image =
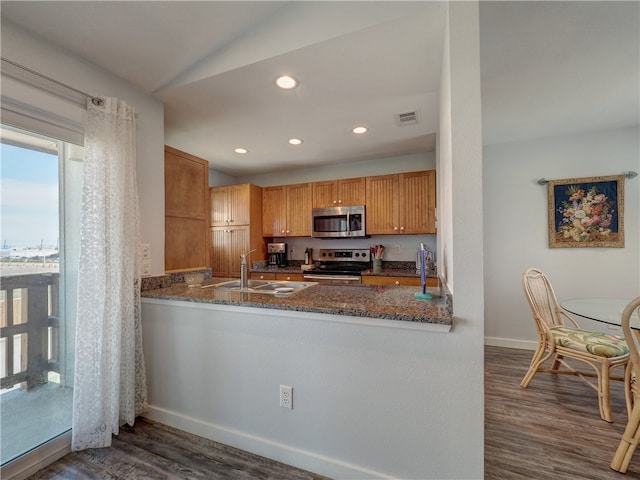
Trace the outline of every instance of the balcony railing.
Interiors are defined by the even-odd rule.
[[[59,305],[58,301],[59,285],[59,273],[38,273],[6,276],[0,277],[0,363],[1,389],[10,388],[18,384],[28,389],[48,382],[48,372],[59,372]]]

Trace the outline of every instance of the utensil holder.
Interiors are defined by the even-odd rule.
[[[382,260],[380,259],[373,259],[373,272],[376,273],[380,273],[382,270]]]

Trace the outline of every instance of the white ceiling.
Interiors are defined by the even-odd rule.
[[[439,84],[446,8],[444,3],[432,1],[280,2],[209,1],[199,2],[2,2],[2,17],[118,75],[165,102],[165,143],[208,160],[214,169],[236,176],[432,151],[438,126]],[[485,144],[613,128],[639,124],[639,2],[482,2],[480,6],[483,130]],[[295,91],[280,91],[272,83],[280,73],[290,73],[301,81]],[[396,127],[394,115],[417,110],[421,119],[418,125]],[[364,136],[354,136],[349,129],[363,123],[371,130]],[[293,136],[305,139],[302,146],[292,147],[286,141]],[[232,151],[242,145],[250,154],[240,156]]]

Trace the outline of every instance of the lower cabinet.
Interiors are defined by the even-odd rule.
[[[297,281],[304,281],[304,277],[302,273],[277,273],[276,276],[276,280]]]
[[[267,280],[292,281],[304,281],[304,277],[302,273],[264,273],[254,272],[250,274],[250,279]]]
[[[252,272],[254,273],[250,273],[250,278],[256,280],[254,279],[261,280],[275,280],[276,278],[276,274],[274,273],[264,273]]]
[[[250,250],[250,226],[238,226],[236,227],[211,227],[212,263],[212,275],[222,277],[240,277],[240,255]]]
[[[417,277],[400,277],[378,276],[365,276],[362,277],[362,283],[372,285],[386,285],[409,286],[421,286],[421,279]],[[427,280],[427,287],[438,287],[438,279],[430,276]]]

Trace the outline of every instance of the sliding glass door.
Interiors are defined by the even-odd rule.
[[[0,351],[1,465],[6,464],[71,429],[76,280],[79,236],[79,218],[82,165],[82,147],[77,146],[10,127],[0,126],[1,147],[0,234]]]

